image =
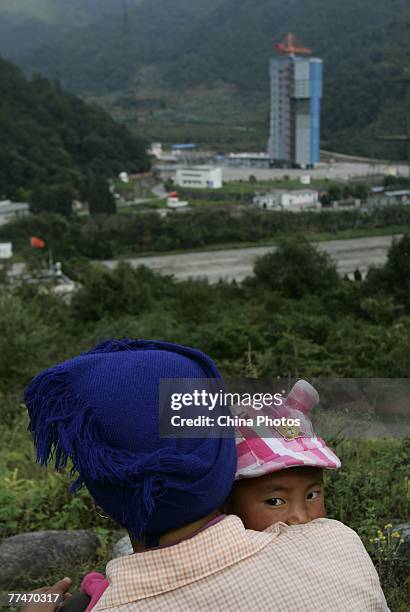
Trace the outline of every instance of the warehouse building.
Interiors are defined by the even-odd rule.
[[[204,166],[194,166],[192,167],[177,169],[175,182],[179,187],[190,188],[204,188],[219,189],[223,187],[222,174],[222,167]]]

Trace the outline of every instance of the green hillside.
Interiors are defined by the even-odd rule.
[[[122,10],[122,3],[117,0],[70,0],[70,3],[63,0],[1,0],[0,9],[0,14],[5,15],[13,16],[21,20],[28,20],[33,19],[58,25],[68,25],[77,26],[89,23],[99,18]],[[125,8],[139,4],[142,0],[125,0]]]
[[[26,70],[36,70],[60,79],[69,88],[97,100],[133,127],[137,120],[147,137],[167,141],[191,139],[225,148],[249,146],[254,148],[265,148],[269,108],[268,64],[274,41],[278,41],[289,31],[295,31],[303,44],[312,48],[325,61],[325,94],[323,104],[323,147],[346,152],[392,158],[405,157],[405,146],[381,142],[377,137],[384,132],[402,132],[406,123],[406,108],[402,85],[389,82],[390,77],[399,75],[399,65],[406,56],[405,1],[363,0],[359,3],[353,0],[287,0],[208,0],[142,0],[138,5],[128,0],[124,10],[117,10],[73,31],[62,41],[51,38],[31,48],[30,53],[14,52]],[[13,56],[13,50],[0,40],[0,51]]]
[[[21,62],[24,66],[33,57],[37,49],[51,42],[57,49],[65,40],[67,35],[71,36],[78,30],[89,27],[103,19],[111,19],[118,15],[126,15],[128,9],[137,6],[142,0],[83,0],[20,0],[0,0],[0,53],[11,60]]]
[[[58,84],[54,84],[39,75],[29,82],[17,67],[0,58],[0,129],[1,137],[0,160],[0,199],[4,196],[12,196],[40,185],[67,184],[77,186],[88,173],[97,173],[108,177],[123,170],[133,172],[149,169],[149,161],[145,152],[145,144],[133,135],[123,126],[119,125],[102,109],[85,103],[76,96],[64,92]]]

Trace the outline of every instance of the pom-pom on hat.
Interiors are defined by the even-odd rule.
[[[72,460],[74,472],[79,475],[71,490],[75,492],[84,482],[97,504],[118,523],[130,531],[133,536],[154,545],[161,534],[204,517],[218,508],[227,497],[234,480],[236,465],[235,439],[211,437],[195,439],[159,438],[159,384],[161,379],[190,379],[221,378],[217,367],[207,355],[194,349],[170,343],[145,340],[112,340],[74,358],[43,371],[31,381],[24,394],[30,418],[29,430],[34,433],[38,461],[45,465],[55,456],[55,469],[66,466],[68,459]]]
[[[278,418],[285,417],[299,419],[300,427],[292,427],[280,426],[271,428],[266,426],[257,427],[239,427],[237,433],[237,449],[238,461],[236,479],[256,477],[279,471],[290,467],[307,466],[334,469],[340,468],[341,464],[340,460],[326,444],[323,440],[315,435],[309,416],[310,411],[319,401],[319,395],[315,388],[306,381],[300,380],[294,386],[280,408],[276,411],[274,416]]]

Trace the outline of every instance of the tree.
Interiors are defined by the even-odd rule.
[[[35,187],[31,196],[30,209],[32,213],[51,212],[67,216],[71,215],[72,211],[72,203],[75,198],[75,191],[70,185],[62,184],[63,185],[58,185]]]
[[[150,161],[146,153],[146,144],[129,131],[125,126],[115,122],[111,116],[100,108],[90,105],[38,74],[29,82],[17,67],[0,58],[0,88],[2,92],[0,115],[1,148],[0,155],[0,195],[15,198],[18,192],[27,193],[38,185],[45,186],[68,185],[77,186],[87,173],[98,168],[104,176],[113,176],[125,168],[128,172],[147,171],[150,167]],[[42,211],[47,206],[41,202]],[[63,204],[64,214],[68,213]]]
[[[335,266],[328,255],[320,252],[305,239],[300,238],[291,240],[287,239],[280,244],[277,250],[257,259],[254,268],[255,279],[256,283],[272,290],[277,290],[287,297],[296,299],[301,298],[310,293],[323,293],[338,286],[340,282]]]
[[[171,178],[167,178],[163,183],[164,189],[168,192],[172,191],[173,190],[175,186],[174,182]]]
[[[107,180],[98,174],[97,176],[92,176],[88,184],[88,189],[87,198],[89,207],[89,211],[91,215],[100,214],[116,214],[116,204],[115,199],[110,190]]]
[[[398,241],[394,241],[388,252],[388,256],[385,268],[385,276],[388,288],[393,294],[398,302],[402,304],[406,307],[407,312],[410,312],[410,236],[408,233]]]
[[[328,192],[328,197],[330,201],[331,202],[340,200],[342,195],[342,191],[340,186],[336,184],[334,184],[329,187]]]
[[[358,282],[362,281],[362,275],[358,267],[354,271],[354,280]]]
[[[369,189],[368,185],[361,183],[357,183],[359,184],[354,185],[352,189],[352,193],[353,197],[362,200],[366,200],[369,194]]]

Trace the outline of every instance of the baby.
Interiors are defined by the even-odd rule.
[[[319,401],[319,394],[307,381],[302,380],[297,382],[285,400],[278,416],[285,416],[300,420],[300,427],[256,428],[239,428],[237,444],[238,465],[235,484],[224,507],[226,513],[239,515],[247,529],[262,531],[278,521],[290,525],[303,524],[325,516],[323,481],[323,469],[338,469],[341,464],[338,458],[314,432],[308,414]]]

